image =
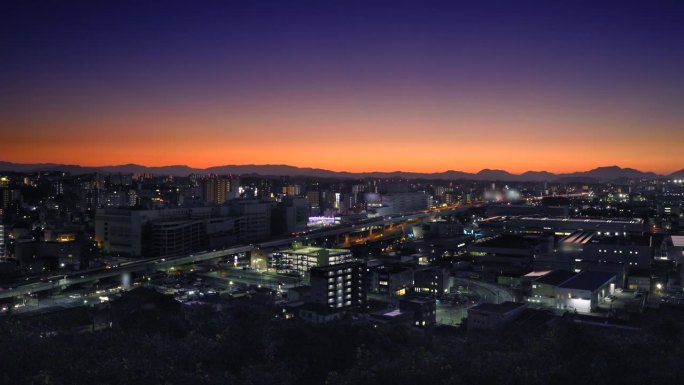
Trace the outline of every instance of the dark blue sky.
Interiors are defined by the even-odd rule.
[[[110,149],[101,142],[114,138],[113,130],[134,142],[160,137],[169,163],[212,164],[278,162],[343,169],[364,168],[343,156],[326,160],[287,157],[297,146],[274,152],[285,136],[313,145],[373,151],[357,139],[364,136],[375,143],[406,136],[407,141],[389,140],[386,160],[378,157],[368,169],[423,169],[505,167],[516,154],[505,148],[512,143],[534,142],[557,147],[563,158],[547,159],[549,152],[521,153],[512,168],[522,170],[547,166],[553,170],[577,169],[607,162],[665,171],[684,165],[684,158],[668,145],[682,138],[684,102],[684,1],[601,2],[593,1],[475,1],[469,2],[393,1],[331,2],[191,1],[137,2],[115,1],[4,1],[0,6],[0,133],[11,143],[30,151],[11,154],[7,160],[67,161],[85,163],[150,162],[143,148],[127,153]],[[437,159],[415,147],[420,161],[396,165],[399,147],[416,143],[417,131],[423,132],[423,145],[463,142],[478,143],[474,133],[489,133],[505,155],[477,152]],[[232,157],[219,153],[199,158],[176,144],[191,130],[197,146],[203,145],[199,138],[232,146],[236,137],[257,150]],[[579,161],[582,151],[577,136],[605,145],[605,157]],[[46,148],[47,138],[65,145],[80,140],[78,149],[54,151]],[[634,145],[640,143],[649,156],[643,157]],[[82,148],[98,146],[89,153]]]

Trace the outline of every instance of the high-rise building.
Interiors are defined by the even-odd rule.
[[[132,207],[136,206],[140,204],[140,198],[136,190],[129,190],[128,193],[128,207]]]
[[[6,177],[0,177],[0,210],[8,208],[11,200],[11,192],[9,188],[9,179]]]
[[[293,196],[300,195],[301,191],[301,189],[300,185],[296,184],[287,184],[289,185],[284,185],[282,188],[282,193],[286,195]]]
[[[340,264],[316,267],[312,268],[310,272],[311,292],[311,302],[316,303],[332,308],[345,308],[362,307],[366,302],[366,285],[365,281],[366,273],[366,268],[364,263],[360,261],[352,261]]]
[[[5,237],[6,237],[5,233],[5,229],[2,216],[0,214],[0,259],[4,259],[6,256],[6,244]]]
[[[218,205],[222,204],[231,199],[231,180],[226,178],[216,177],[212,177],[205,180],[204,185],[205,202],[209,204],[214,204]]]
[[[312,212],[317,213],[321,206],[320,201],[320,192],[316,190],[312,191],[308,191],[306,199],[309,206]]]

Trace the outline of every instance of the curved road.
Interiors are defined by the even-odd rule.
[[[475,294],[479,299],[477,303],[501,303],[505,301],[514,301],[514,297],[508,289],[495,284],[462,278],[453,278],[453,287],[463,286],[469,294]],[[468,304],[461,306],[456,306],[441,304],[437,304],[437,323],[448,325],[460,325],[463,319],[467,317],[467,309],[477,304]]]

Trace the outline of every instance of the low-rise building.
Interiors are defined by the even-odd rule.
[[[349,262],[353,260],[351,251],[347,249],[331,249],[309,246],[304,246],[294,242],[292,248],[275,252],[271,256],[271,266],[282,272],[296,273],[303,276],[309,274],[310,269],[315,267],[333,265]]]
[[[467,322],[468,331],[479,330],[489,330],[501,328],[512,321],[526,309],[527,305],[523,303],[518,303],[507,301],[500,304],[486,303],[482,303],[474,306],[468,309]]]
[[[649,291],[651,290],[652,274],[650,269],[646,268],[632,268],[628,270],[627,283],[627,288],[630,290],[635,290]]]
[[[549,236],[537,235],[504,234],[493,238],[473,243],[467,246],[468,252],[472,259],[475,269],[482,271],[487,271],[499,273],[526,273],[530,271],[533,263],[533,259],[537,254],[548,252],[553,244],[553,237]]]
[[[632,234],[622,232],[578,231],[559,239],[556,247],[551,252],[541,253],[535,257],[534,264],[535,270],[555,270],[560,269],[578,272],[588,270],[614,273],[621,287],[624,280],[626,270],[632,267],[649,267],[653,257],[652,241],[650,235]]]
[[[448,270],[440,267],[429,267],[425,268],[416,269],[413,274],[414,280],[413,286],[414,292],[435,297],[440,297],[445,294],[448,293],[449,289],[450,276]]]
[[[435,299],[431,298],[413,297],[415,298],[404,298],[399,301],[399,310],[403,313],[413,314],[412,321],[414,326],[421,327],[430,327],[436,323],[436,303]]]
[[[608,272],[589,271],[585,271],[578,274],[572,278],[557,286],[556,291],[557,305],[558,309],[564,310],[575,311],[579,313],[588,313],[594,310],[597,306],[601,299],[609,295],[614,291],[616,275]]]
[[[546,307],[555,307],[556,303],[556,288],[570,279],[574,277],[576,273],[564,270],[557,270],[553,271],[549,271],[532,281],[531,286],[530,296],[528,299],[529,303],[542,305]]]
[[[298,317],[307,322],[317,324],[324,324],[340,320],[344,317],[345,311],[341,309],[331,308],[321,304],[315,303],[305,303],[298,307]]]
[[[413,270],[410,266],[398,265],[386,265],[372,270],[371,290],[378,293],[387,295],[391,297],[396,296],[402,296],[407,294],[413,286]]]

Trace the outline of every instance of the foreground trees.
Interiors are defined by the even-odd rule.
[[[334,385],[397,384],[578,384],[622,384],[667,383],[684,378],[681,321],[666,318],[639,332],[583,327],[567,322],[542,330],[507,332],[467,336],[464,332],[436,330],[428,333],[400,327],[376,328],[366,325],[340,325],[315,326],[275,319],[269,309],[250,306],[238,306],[221,313],[203,314],[199,320],[189,320],[182,332],[175,329],[173,333],[159,332],[133,323],[128,327],[81,334],[67,333],[46,337],[17,320],[6,317],[0,323],[0,383],[15,384],[328,384]],[[206,316],[213,317],[208,324]]]

